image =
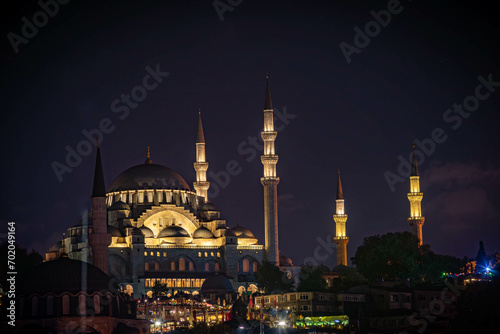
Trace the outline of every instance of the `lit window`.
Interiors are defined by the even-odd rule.
[[[246,258],[245,258],[242,263],[243,265],[243,272],[248,273],[249,271],[249,260]]]
[[[157,252],[157,257],[160,257],[160,252]]]
[[[214,257],[214,253],[212,251],[211,253],[211,257]]]
[[[207,257],[208,255],[206,251],[204,254],[204,257]]]
[[[144,256],[147,256],[149,254],[146,252],[144,252]]]
[[[151,256],[154,256],[154,252],[152,250],[150,253]]]
[[[163,252],[163,257],[166,257],[167,255],[167,253],[165,252]]]
[[[202,255],[202,253],[200,251],[198,254],[198,257],[201,257]]]
[[[217,252],[217,257],[220,258],[220,252]]]

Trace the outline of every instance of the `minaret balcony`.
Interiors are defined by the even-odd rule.
[[[261,161],[263,165],[276,165],[278,161],[278,155],[262,155],[261,157]]]
[[[193,164],[196,172],[206,172],[208,169],[209,163],[207,162],[196,162]]]
[[[265,131],[261,132],[261,134],[262,140],[266,142],[273,141],[275,140],[277,136],[277,132],[275,131]]]

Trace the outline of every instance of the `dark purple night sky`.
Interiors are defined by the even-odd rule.
[[[423,212],[427,219],[423,228],[424,241],[436,252],[458,256],[475,256],[480,239],[484,241],[487,253],[500,252],[500,164],[498,136],[500,101],[500,21],[492,4],[453,4],[402,0],[387,24],[346,61],[339,45],[344,42],[355,46],[355,27],[363,28],[374,19],[370,12],[388,9],[388,1],[305,1],[287,2],[231,1],[236,5],[224,13],[222,22],[211,1],[106,1],[72,1],[59,7],[59,11],[15,52],[8,38],[8,33],[22,34],[23,16],[31,20],[41,7],[34,0],[2,12],[2,163],[0,222],[16,221],[19,244],[44,253],[89,207],[96,148],[59,181],[51,165],[55,161],[65,165],[66,147],[75,148],[85,137],[81,130],[91,131],[104,119],[109,119],[113,130],[103,136],[101,153],[107,186],[125,169],[144,162],[149,144],[153,162],[166,165],[180,173],[192,187],[198,107],[202,110],[212,191],[217,181],[212,176],[226,170],[227,162],[236,161],[242,169],[212,198],[230,227],[238,224],[248,227],[264,243],[261,151],[252,150],[251,137],[257,137],[263,124],[265,73],[269,72],[273,106],[280,114],[275,124],[281,128],[276,141],[279,183],[279,233],[281,250],[297,264],[313,254],[319,239],[333,233],[337,168],[341,168],[348,222],[348,257],[352,257],[365,236],[408,230],[407,178],[391,187],[386,180],[386,171],[398,175],[399,155],[408,159],[413,139],[426,143],[437,132],[447,140],[436,145],[420,164]],[[125,112],[124,102],[113,102],[142,84],[148,67],[170,73],[138,103]],[[465,102],[473,111],[460,114],[447,110]],[[475,92],[482,79],[495,82]],[[324,264],[335,265],[334,253]],[[480,94],[484,100],[467,97]]]

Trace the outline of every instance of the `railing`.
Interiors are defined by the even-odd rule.
[[[238,248],[236,249],[241,250],[263,250],[264,248],[264,246],[262,245],[240,245],[236,247]]]
[[[191,245],[177,245],[179,244],[172,245],[168,245],[162,244],[164,245],[145,245],[145,248],[156,249],[170,249],[175,248],[194,249],[218,249],[221,247],[219,246],[211,246]]]

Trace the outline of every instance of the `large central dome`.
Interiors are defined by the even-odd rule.
[[[118,176],[112,183],[108,190],[110,192],[129,190],[150,189],[176,189],[191,190],[188,184],[177,172],[167,167],[156,164],[142,164],[129,168]]]

